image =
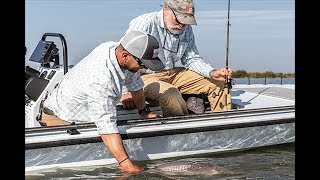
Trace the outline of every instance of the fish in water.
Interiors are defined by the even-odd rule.
[[[172,161],[174,162],[165,163],[160,165],[155,168],[155,172],[156,171],[160,173],[164,173],[170,175],[212,175],[219,174],[222,172],[222,168],[220,168],[211,164],[207,163],[203,163],[197,162],[199,163],[194,162],[182,161]]]

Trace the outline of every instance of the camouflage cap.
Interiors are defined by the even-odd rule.
[[[193,0],[165,0],[166,4],[173,10],[176,17],[178,21],[184,24],[196,25],[197,24],[194,16],[194,5]]]

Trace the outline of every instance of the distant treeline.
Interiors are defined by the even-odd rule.
[[[266,78],[264,77],[271,78],[275,78],[279,77],[286,78],[294,78],[295,76],[295,74],[293,73],[275,73],[270,71],[260,72],[247,72],[244,70],[237,70],[233,72],[232,77],[235,78],[244,78],[248,77],[253,78]]]

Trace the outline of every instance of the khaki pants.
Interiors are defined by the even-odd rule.
[[[231,98],[230,93],[228,94],[227,90],[228,89],[224,90],[224,81],[215,81],[208,78],[204,77],[193,71],[182,67],[178,67],[171,70],[164,71],[151,74],[144,74],[141,76],[145,83],[144,88],[145,95],[147,100],[149,99],[153,100],[158,101],[162,109],[163,114],[165,117],[172,116],[176,116],[188,114],[186,103],[180,94],[199,94],[203,93],[208,95],[208,99],[210,103],[211,109],[213,111],[222,111],[231,109]]]
[[[71,123],[61,119],[54,115],[50,115],[45,113],[42,113],[42,121],[43,121],[48,125],[46,126],[51,126],[66,125],[70,125]]]

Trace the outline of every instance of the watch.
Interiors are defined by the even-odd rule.
[[[147,107],[145,107],[139,110],[138,111],[138,112],[141,116],[142,113],[150,113],[151,112],[149,108]]]

